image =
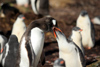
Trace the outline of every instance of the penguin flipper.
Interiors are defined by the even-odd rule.
[[[40,62],[43,66],[45,63],[45,53],[43,49],[40,59]]]
[[[92,23],[91,21],[91,35],[93,43],[94,45],[95,43],[95,29],[93,24]]]

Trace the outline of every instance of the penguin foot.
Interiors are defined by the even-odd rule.
[[[25,6],[27,9],[28,5],[29,4],[24,4],[24,8]]]
[[[92,49],[90,48],[92,47],[87,47],[88,50]]]

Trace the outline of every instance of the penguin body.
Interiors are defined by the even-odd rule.
[[[20,47],[19,52],[20,50],[19,55],[19,63],[16,65],[19,65],[19,67],[28,67],[32,66],[37,67],[38,63],[40,59],[41,54],[43,49],[44,43],[44,33],[45,31],[49,31],[49,28],[50,30],[53,24],[52,20],[54,20],[54,19],[50,17],[51,18],[47,17],[43,17],[45,18],[38,19],[30,23],[29,26],[28,26],[26,31],[23,36],[20,44]],[[25,64],[27,65],[24,65]]]
[[[1,6],[1,17],[6,17],[6,16],[10,17],[14,16],[21,13],[20,12],[17,8],[11,6],[7,3],[2,3]]]
[[[59,58],[55,60],[53,66],[54,67],[68,67],[66,66],[65,65],[65,61],[63,59]]]
[[[100,25],[100,16],[97,16],[92,19],[93,24],[97,24]]]
[[[81,36],[82,29],[78,28],[80,27],[75,27],[72,29],[72,33],[70,37],[68,38],[71,39],[82,51],[84,55],[84,50],[82,42],[82,34]]]
[[[18,40],[19,43],[20,41],[22,36],[26,30],[26,26],[24,22],[24,16],[22,14],[18,16],[18,17],[13,25],[12,33],[10,34],[13,34],[17,36]]]
[[[23,4],[26,8],[28,6],[29,2],[29,0],[16,0],[17,5],[22,6]]]
[[[49,15],[49,0],[31,0],[31,5],[33,10],[35,14],[45,16]]]
[[[5,45],[7,42],[7,38],[5,37],[6,36],[0,35],[0,64],[1,62],[3,53]]]
[[[89,48],[87,49],[91,49],[95,44],[95,36],[94,27],[92,23],[91,23],[87,12],[86,11],[82,11],[79,16],[77,20],[77,22],[76,26],[81,28],[83,31],[81,32],[82,36],[82,40],[83,46]]]
[[[57,28],[53,28],[54,34],[58,43],[59,51],[59,58],[61,58],[65,60],[65,65],[68,67],[85,67],[85,60],[84,56],[82,52],[79,48],[74,42],[70,40],[70,41],[66,39],[66,36],[61,32],[62,31]],[[70,60],[70,61],[69,62],[69,60]]]
[[[19,45],[17,37],[15,35],[11,35],[9,39],[8,44],[7,42],[5,46],[4,50],[5,48],[3,55],[2,62],[2,66],[5,67],[15,67],[16,65],[17,58],[18,50]]]

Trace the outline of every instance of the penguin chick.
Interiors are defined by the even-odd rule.
[[[82,42],[83,46],[89,49],[92,49],[90,48],[94,47],[95,43],[95,33],[93,24],[91,22],[87,12],[86,11],[82,11],[79,16],[77,20],[76,26],[82,29],[84,31],[81,32],[82,38]]]
[[[65,65],[65,61],[63,59],[59,58],[55,60],[53,66],[54,67],[67,67]]]
[[[81,33],[83,30],[78,27],[74,27],[72,30],[71,36],[68,38],[71,39],[82,51],[84,55],[84,50],[82,42],[82,37]]]
[[[13,25],[12,33],[10,34],[15,35],[16,35],[18,39],[18,42],[20,42],[22,36],[26,30],[26,26],[24,20],[25,19],[24,15],[20,14],[22,15],[19,15]]]
[[[62,31],[58,28],[57,27],[53,27],[53,32],[56,39],[58,43],[59,51],[59,58],[63,58],[61,59],[65,60],[65,65],[68,67],[86,67],[85,59],[83,54],[81,50],[79,48],[73,41],[66,39],[66,37]]]
[[[6,44],[4,50],[2,61],[2,66],[5,67],[16,67],[16,63],[17,59],[18,49],[19,45],[17,37],[15,35],[11,35],[8,42]]]

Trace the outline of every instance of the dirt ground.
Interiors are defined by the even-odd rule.
[[[72,28],[75,27],[76,23],[76,19],[78,18],[79,14],[82,10],[86,10],[88,12],[90,19],[91,19],[96,16],[100,16],[100,0],[72,0],[68,1],[64,0],[50,0],[50,15],[56,19],[57,19],[59,28],[63,31],[67,38],[70,36]],[[44,47],[46,62],[44,66],[43,66],[40,64],[39,63],[38,67],[52,67],[54,60],[58,58],[58,46],[56,41],[52,33],[51,32],[47,32],[49,33],[46,33],[45,38],[45,43]],[[87,67],[100,67],[100,26],[94,24],[95,30],[95,38],[96,42],[95,43],[95,47],[91,48],[93,49],[87,50],[85,48],[85,55]],[[2,33],[9,38],[10,33],[12,29],[12,26],[16,18],[12,17],[14,18],[7,17],[5,18],[1,18],[0,16],[0,32]],[[40,18],[40,17],[34,14],[32,10],[30,4],[28,8],[22,7],[24,6],[20,7],[16,6],[16,4],[13,4],[13,6],[18,8],[25,16],[26,17],[25,22],[28,27],[28,24],[33,20]],[[5,0],[0,0],[0,4],[2,2],[11,2],[15,0],[11,0],[3,1]]]

